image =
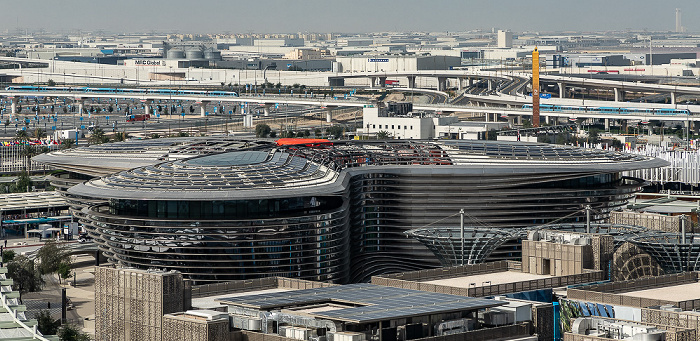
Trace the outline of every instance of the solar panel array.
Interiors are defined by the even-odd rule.
[[[222,303],[264,310],[282,309],[332,301],[354,303],[360,306],[313,313],[312,315],[322,318],[355,322],[359,323],[446,312],[475,310],[502,305],[506,303],[493,300],[466,297],[391,287],[386,287],[369,284],[352,284],[341,286],[293,291],[224,298],[218,300]]]

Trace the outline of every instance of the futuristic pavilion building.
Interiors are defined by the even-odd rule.
[[[230,142],[227,148],[203,148],[193,157],[179,151],[193,149],[186,141],[167,145],[167,139],[159,139],[160,158],[122,151],[119,163],[131,157],[148,164],[61,188],[72,201],[84,224],[111,262],[133,267],[174,269],[198,283],[277,276],[343,283],[367,281],[372,275],[440,266],[440,260],[423,244],[406,236],[404,232],[439,222],[443,226],[459,226],[459,209],[464,209],[472,220],[490,228],[509,230],[544,224],[568,216],[570,221],[582,221],[586,214],[576,213],[589,204],[598,212],[592,219],[601,221],[608,212],[622,206],[645,184],[642,180],[622,177],[624,171],[664,166],[667,162],[642,156],[553,145],[488,141],[451,140],[441,141],[348,141],[316,144],[280,145],[269,142]],[[70,156],[51,153],[34,159],[77,173],[97,175],[92,166],[98,165],[104,174],[111,161],[95,147],[74,150]],[[519,255],[516,237],[491,252],[491,259],[516,259]],[[121,148],[149,148],[146,141]],[[207,143],[217,145],[214,137]]]

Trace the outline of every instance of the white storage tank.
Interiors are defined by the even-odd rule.
[[[204,58],[208,60],[213,60],[217,61],[222,59],[220,51],[217,51],[212,49],[208,49],[204,51]]]
[[[192,49],[189,49],[185,51],[185,55],[186,59],[192,60],[199,59],[203,59],[203,53],[200,49],[196,48]]]
[[[169,49],[167,53],[167,59],[184,59],[185,57],[185,51],[181,49]]]

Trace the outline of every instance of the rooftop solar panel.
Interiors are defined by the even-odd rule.
[[[501,305],[505,304],[498,301],[457,296],[406,289],[379,286],[368,284],[352,284],[343,286],[264,294],[223,298],[217,300],[223,303],[265,310],[276,310],[307,305],[325,301],[339,301],[356,303],[358,307],[350,307],[316,313],[312,314],[320,317],[347,321],[364,322],[397,318],[442,312],[465,310],[473,310]]]

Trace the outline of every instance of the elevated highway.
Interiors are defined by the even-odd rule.
[[[208,94],[190,95],[174,94],[111,92],[104,93],[94,92],[59,91],[20,91],[0,90],[0,96],[11,98],[14,104],[20,97],[43,96],[47,97],[70,98],[81,104],[86,98],[112,98],[141,100],[147,108],[154,100],[177,100],[199,102],[202,116],[204,116],[207,104],[217,102],[258,104],[266,109],[275,104],[284,104],[331,108],[340,107],[353,107],[360,108],[377,104],[375,102],[352,97],[348,99],[324,99],[312,97],[277,95],[255,96],[241,96]],[[532,116],[532,111],[521,107],[532,102],[530,97],[519,95],[493,95],[485,96],[464,94],[463,97],[474,102],[491,103],[501,107],[494,107],[475,105],[435,103],[423,104],[415,104],[413,108],[417,110],[434,111],[447,113],[456,112],[463,112],[513,116]],[[692,115],[671,115],[625,114],[605,113],[593,110],[582,112],[544,112],[540,114],[545,117],[580,118],[598,118],[673,121],[681,121],[696,122],[700,121],[700,105],[684,105],[679,107],[689,110]],[[616,104],[622,108],[634,107],[639,108],[673,108],[677,106],[660,104],[642,103],[617,103],[606,101],[600,101],[561,99],[554,99],[548,100],[543,100],[542,104],[580,105],[585,106],[609,106]],[[493,120],[498,119],[494,115]],[[407,89],[397,89],[403,91]]]
[[[559,88],[559,98],[565,97],[565,87],[596,88],[613,89],[615,96],[615,101],[618,102],[624,101],[624,92],[630,91],[639,92],[667,94],[671,94],[671,104],[676,104],[676,96],[683,95],[700,96],[700,87],[681,86],[635,82],[610,80],[602,79],[552,75],[540,75],[540,82],[551,83],[556,83]]]

